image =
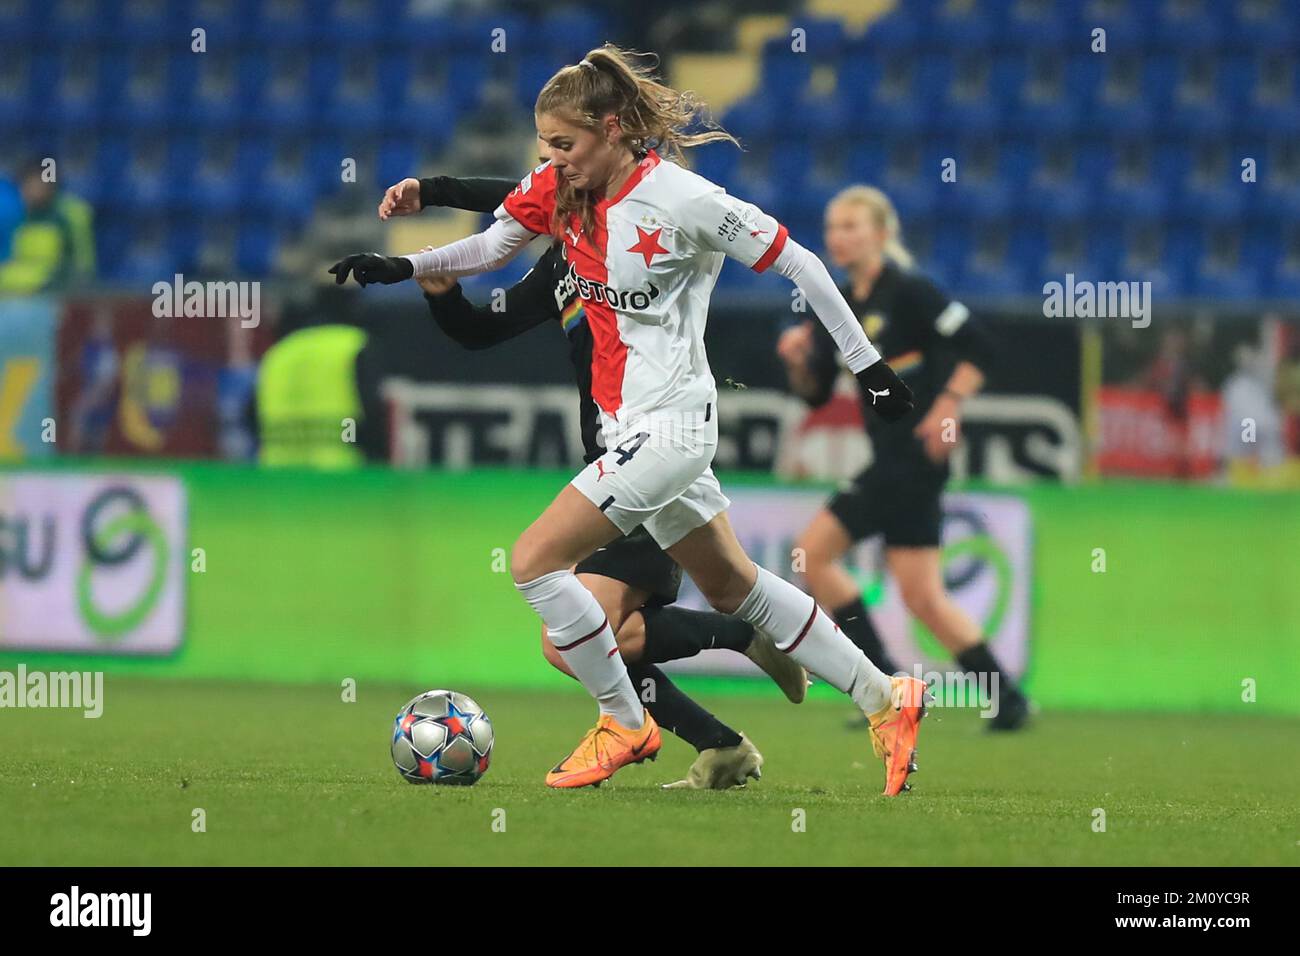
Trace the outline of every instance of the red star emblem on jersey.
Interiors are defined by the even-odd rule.
[[[638,242],[626,251],[642,254],[647,268],[651,265],[654,256],[658,254],[668,254],[669,250],[663,247],[658,242],[663,228],[661,227],[649,233],[637,225]]]

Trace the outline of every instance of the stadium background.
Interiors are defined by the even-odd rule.
[[[778,216],[804,244],[820,251],[820,212],[832,192],[855,180],[879,184],[894,200],[920,267],[987,319],[1003,351],[986,396],[971,402],[957,489],[1025,503],[1027,688],[1044,708],[1240,710],[1245,680],[1257,683],[1257,709],[1300,714],[1300,493],[1300,327],[1295,300],[1300,287],[1300,14],[1284,0],[1105,2],[843,2],[661,3],[631,12],[581,5],[421,3],[0,0],[0,110],[7,181],[0,185],[0,548],[0,668],[99,669],[113,674],[337,683],[345,678],[466,686],[566,687],[538,657],[535,624],[498,560],[579,458],[564,341],[541,330],[500,349],[469,355],[439,338],[413,288],[334,290],[324,270],[339,254],[376,247],[399,253],[461,237],[482,225],[477,215],[436,211],[382,226],[373,211],[383,188],[410,174],[518,176],[533,165],[530,101],[549,73],[605,40],[661,52],[667,78],[700,94],[747,149],[711,145],[695,154],[696,169]],[[736,500],[776,487],[821,494],[868,455],[849,391],[815,417],[785,392],[773,345],[792,314],[786,285],[728,264],[721,275],[707,340],[722,392],[719,473]],[[1152,322],[1045,316],[1043,284],[1079,280],[1152,282]],[[258,319],[157,315],[176,278],[258,284]],[[169,502],[160,551],[131,523],[85,529],[89,500],[149,480]],[[159,602],[128,622],[152,573],[105,561],[93,569],[91,601],[126,623],[88,629],[75,582],[98,534],[102,550],[169,563]],[[464,285],[480,302],[528,268],[523,260]],[[55,195],[37,211],[22,198],[33,168]],[[760,681],[713,678],[713,686],[765,694]],[[1244,418],[1259,426],[1255,441],[1241,441]]]

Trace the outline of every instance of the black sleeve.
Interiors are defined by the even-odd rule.
[[[510,192],[518,186],[518,181],[513,180],[478,178],[457,178],[445,176],[420,179],[420,196],[422,208],[433,206],[447,207],[491,214]]]
[[[995,370],[997,353],[994,340],[986,325],[973,315],[948,339],[960,360],[968,361],[981,371],[987,378]]]
[[[813,329],[812,350],[807,367],[816,387],[813,395],[805,399],[811,407],[817,408],[827,403],[831,398],[840,369],[838,348],[832,336],[819,319],[810,320]]]
[[[984,325],[963,303],[951,299],[932,282],[924,277],[916,277],[912,284],[909,309],[921,322],[922,348],[943,347],[958,361],[968,361],[987,375],[995,355],[992,339]]]
[[[506,291],[504,306],[499,312],[488,306],[476,306],[466,299],[459,284],[454,285],[448,292],[441,295],[424,295],[432,316],[444,333],[468,349],[484,349],[504,342],[550,320],[559,320],[559,310],[554,297],[552,276],[547,253],[524,278]]]

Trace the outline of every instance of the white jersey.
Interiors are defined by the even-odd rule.
[[[728,195],[722,188],[651,151],[647,153],[616,196],[596,203],[594,235],[582,235],[578,216],[571,216],[563,239],[570,275],[592,334],[592,395],[601,410],[618,425],[654,409],[699,409],[716,402],[716,388],[705,354],[704,335],[710,296],[726,254],[761,273],[774,262],[787,242],[787,229],[755,206]],[[499,220],[514,220],[533,233],[551,235],[558,174],[548,161],[527,175],[494,213]]]

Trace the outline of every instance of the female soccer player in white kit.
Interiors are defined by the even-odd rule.
[[[714,609],[744,618],[809,671],[848,694],[870,719],[873,748],[886,764],[886,795],[905,790],[924,704],[924,683],[912,677],[889,677],[876,668],[806,593],[748,559],[726,517],[727,500],[709,466],[717,446],[717,397],[703,342],[709,297],[726,255],[760,272],[770,268],[796,283],[887,421],[912,409],[910,391],[880,358],[822,263],[771,217],[663,156],[680,157],[683,147],[731,137],[720,130],[685,134],[700,108],[692,99],[660,83],[617,48],[607,44],[549,79],[535,107],[538,136],[549,145],[551,160],[529,173],[496,211],[496,221],[485,232],[431,251],[395,258],[366,254],[349,256],[331,269],[342,283],[351,271],[361,285],[433,274],[468,275],[499,268],[539,234],[564,238],[569,270],[593,335],[592,393],[600,408],[605,454],[584,468],[515,542],[510,568],[518,590],[544,620],[552,642],[601,708],[598,723],[546,777],[552,788],[598,784],[624,765],[654,756],[660,745],[658,729],[636,695],[601,607],[569,569],[592,552],[640,525],[686,570]]]

